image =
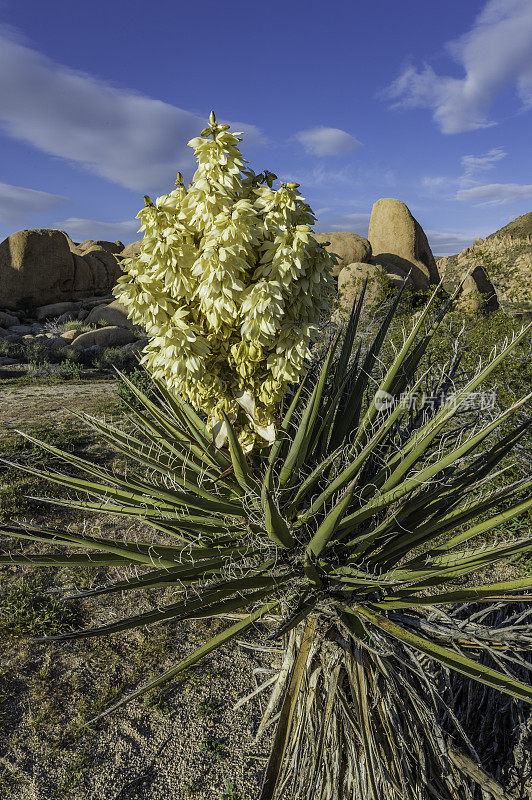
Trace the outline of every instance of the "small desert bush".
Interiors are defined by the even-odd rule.
[[[20,344],[12,342],[10,342],[6,339],[0,338],[0,357],[20,358],[23,352]]]
[[[29,366],[28,377],[43,378],[45,377],[56,378],[63,380],[80,380],[82,373],[82,367],[74,361],[66,359],[59,363],[52,363],[48,361],[40,362],[31,362]]]
[[[22,344],[22,351],[24,360],[28,363],[33,363],[40,364],[50,360],[50,353],[49,349],[37,340],[24,340]]]
[[[129,373],[138,367],[138,360],[135,353],[130,350],[125,351],[120,347],[107,347],[95,356],[93,363],[94,367],[102,371],[114,371],[115,368],[122,372]]]

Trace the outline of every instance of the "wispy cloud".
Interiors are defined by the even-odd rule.
[[[421,192],[422,196],[435,197],[442,199],[451,199],[454,197],[459,180],[456,176],[425,176],[421,178]]]
[[[461,178],[463,182],[476,179],[478,173],[487,171],[491,169],[501,160],[507,156],[506,151],[501,147],[497,147],[492,149],[488,152],[480,156],[470,155],[464,155],[461,160],[461,164],[463,169],[463,174]]]
[[[308,187],[325,187],[334,188],[341,184],[347,186],[353,186],[358,180],[351,168],[347,167],[339,169],[328,169],[320,165],[310,169],[298,170],[283,175],[283,180],[294,180],[300,183],[301,187],[301,191],[305,192]]]
[[[435,256],[442,256],[455,254],[472,244],[479,235],[478,231],[473,233],[468,231],[462,232],[427,230],[425,232],[427,236],[431,249]]]
[[[340,155],[351,151],[362,145],[354,136],[344,131],[336,128],[321,126],[313,128],[301,131],[295,134],[293,138],[302,144],[306,152],[312,155],[321,156],[325,156]]]
[[[131,189],[143,192],[161,191],[171,186],[177,170],[188,172],[193,166],[193,155],[186,142],[203,128],[206,120],[200,115],[126,89],[117,88],[87,73],[75,71],[50,59],[25,45],[11,30],[0,29],[0,118],[4,129],[10,136],[24,141],[47,153],[75,162],[97,175]],[[241,130],[245,127],[248,145],[261,140],[260,131],[253,125],[242,125]]]
[[[433,117],[443,133],[453,134],[490,126],[497,123],[489,119],[489,113],[496,96],[509,87],[514,87],[525,109],[532,107],[532,3],[528,0],[489,0],[475,21],[470,31],[446,46],[452,56],[464,71],[464,77],[458,78],[437,74],[428,63],[422,67],[408,66],[382,94],[394,100],[394,108],[427,108],[433,110]]]
[[[494,168],[508,153],[501,147],[496,147],[482,155],[466,155],[461,158],[462,174],[456,177],[436,176],[427,176],[422,179],[422,185],[429,196],[438,196],[442,199],[473,203],[477,205],[504,205],[525,200],[532,197],[532,185],[512,183],[496,183],[484,184],[478,179],[481,174]]]
[[[97,240],[114,241],[118,240],[127,243],[141,238],[141,235],[137,233],[139,228],[139,220],[117,222],[115,223],[72,217],[57,223],[51,227],[65,231],[74,241],[83,241],[89,239]]]
[[[458,200],[472,202],[478,205],[486,205],[493,206],[509,204],[527,199],[532,198],[532,184],[527,185],[512,183],[494,183],[492,184],[480,185],[469,188],[461,189],[457,192],[456,196]]]
[[[368,228],[370,217],[370,213],[350,213],[332,216],[328,215],[320,215],[315,227],[317,232],[347,231],[356,233],[365,237],[367,236]]]
[[[480,179],[483,173],[492,169],[508,154],[502,147],[496,147],[481,155],[464,155],[461,159],[462,173],[457,176],[425,176],[421,181],[423,189],[428,196],[437,197],[441,199],[475,203],[479,205],[501,205],[528,199],[531,195],[531,186],[513,183],[497,183],[483,184]]]
[[[0,183],[0,222],[15,222],[24,220],[30,214],[47,211],[66,201],[67,198],[57,195],[41,191],[8,184],[6,183]]]
[[[463,173],[457,180],[457,190],[453,198],[463,202],[472,202],[478,205],[505,205],[524,200],[532,197],[532,185],[512,183],[497,183],[483,184],[479,179],[479,175],[494,168],[495,165],[507,155],[503,148],[498,147],[481,156],[466,155],[462,157],[461,162],[463,169]]]

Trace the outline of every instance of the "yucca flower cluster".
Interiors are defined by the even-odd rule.
[[[144,236],[139,257],[123,261],[125,275],[120,278],[114,293],[127,308],[133,321],[145,327],[149,338],[142,360],[154,377],[206,414],[220,444],[226,436],[225,414],[231,421],[245,450],[251,449],[257,437],[272,441],[275,434],[275,414],[288,384],[299,380],[310,355],[309,350],[320,315],[328,309],[332,283],[330,273],[335,259],[311,235],[315,216],[298,191],[299,183],[289,182],[272,187],[276,176],[268,172],[258,175],[245,167],[238,145],[242,136],[229,131],[229,125],[218,123],[211,112],[210,125],[188,144],[194,148],[198,168],[188,189],[179,173],[175,190],[152,201],[148,196],[139,215]]]

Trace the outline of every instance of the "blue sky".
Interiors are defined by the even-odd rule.
[[[0,0],[0,238],[22,228],[60,227],[78,241],[87,238],[136,240],[136,215],[145,193],[160,194],[171,188],[178,168],[190,179],[194,167],[187,141],[200,131],[212,107],[219,118],[246,132],[242,150],[257,172],[267,167],[284,180],[297,180],[318,216],[317,231],[350,230],[366,235],[371,205],[380,197],[396,197],[406,202],[427,232],[436,256],[455,252],[532,208],[532,0],[372,0],[281,0],[255,1],[110,0]]]

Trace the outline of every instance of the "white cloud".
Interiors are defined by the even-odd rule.
[[[432,197],[438,197],[441,199],[451,199],[455,191],[459,179],[455,177],[439,176],[425,176],[421,178],[422,195]]]
[[[467,191],[482,188],[477,174],[493,169],[498,162],[507,156],[507,152],[501,147],[496,147],[481,155],[465,155],[461,158],[462,174],[458,176],[424,176],[420,182],[427,195],[449,200],[461,200],[469,198]]]
[[[365,237],[367,236],[370,217],[370,213],[349,213],[326,218],[319,217],[315,227],[317,232],[347,231],[356,233]]]
[[[473,233],[469,232],[453,232],[445,231],[425,230],[432,251],[435,256],[442,256],[455,254],[472,244],[475,239],[478,238],[478,232]]]
[[[355,137],[345,131],[336,128],[321,126],[299,132],[292,137],[300,142],[307,153],[318,156],[340,155],[351,151],[360,146],[361,144]]]
[[[47,211],[66,201],[67,198],[57,195],[37,190],[12,185],[5,183],[0,183],[0,222],[15,222],[25,219],[29,214]]]
[[[351,169],[346,167],[336,170],[326,169],[321,164],[312,169],[301,171],[295,173],[288,173],[282,177],[284,181],[292,180],[300,183],[301,189],[304,193],[307,187],[334,187],[343,184],[351,186],[356,180]]]
[[[202,116],[161,101],[124,89],[117,88],[87,73],[72,70],[27,47],[10,31],[4,28],[0,32],[0,118],[7,133],[48,153],[80,164],[89,171],[126,187],[143,193],[166,190],[172,185],[177,171],[188,172],[194,166],[192,150],[185,144],[205,126],[205,120]],[[239,124],[238,130],[245,130],[247,145],[261,141],[261,134],[255,126]]]
[[[497,147],[480,156],[468,155],[464,155],[461,160],[463,171],[462,182],[474,179],[479,172],[483,172],[494,168],[495,164],[507,156],[507,152],[501,147]]]
[[[423,187],[429,196],[436,196],[442,199],[473,203],[480,206],[487,205],[491,206],[504,205],[525,200],[532,198],[532,185],[512,183],[498,183],[482,184],[478,178],[479,175],[491,169],[508,154],[502,147],[497,147],[481,155],[466,155],[461,158],[462,174],[456,177],[434,176],[425,176],[421,182]]]
[[[489,111],[496,97],[508,87],[514,87],[522,102],[524,108],[532,107],[532,3],[528,0],[489,0],[475,21],[470,31],[455,41],[448,43],[447,47],[454,59],[464,69],[464,77],[458,78],[438,74],[426,63],[421,69],[409,65],[382,94],[396,100],[393,107],[428,108],[433,110],[433,117],[443,133],[452,134],[490,126],[497,123],[489,120]]]
[[[459,190],[456,195],[456,198],[461,201],[475,202],[478,205],[488,205],[492,206],[509,204],[527,199],[532,198],[532,185],[527,185],[512,183],[503,184],[501,183],[492,183],[494,184],[479,185],[469,188]]]
[[[72,217],[55,224],[52,227],[66,232],[72,240],[79,242],[89,239],[95,240],[114,241],[118,240],[127,243],[138,240],[142,235],[137,233],[140,225],[138,220],[118,222],[114,223]]]

